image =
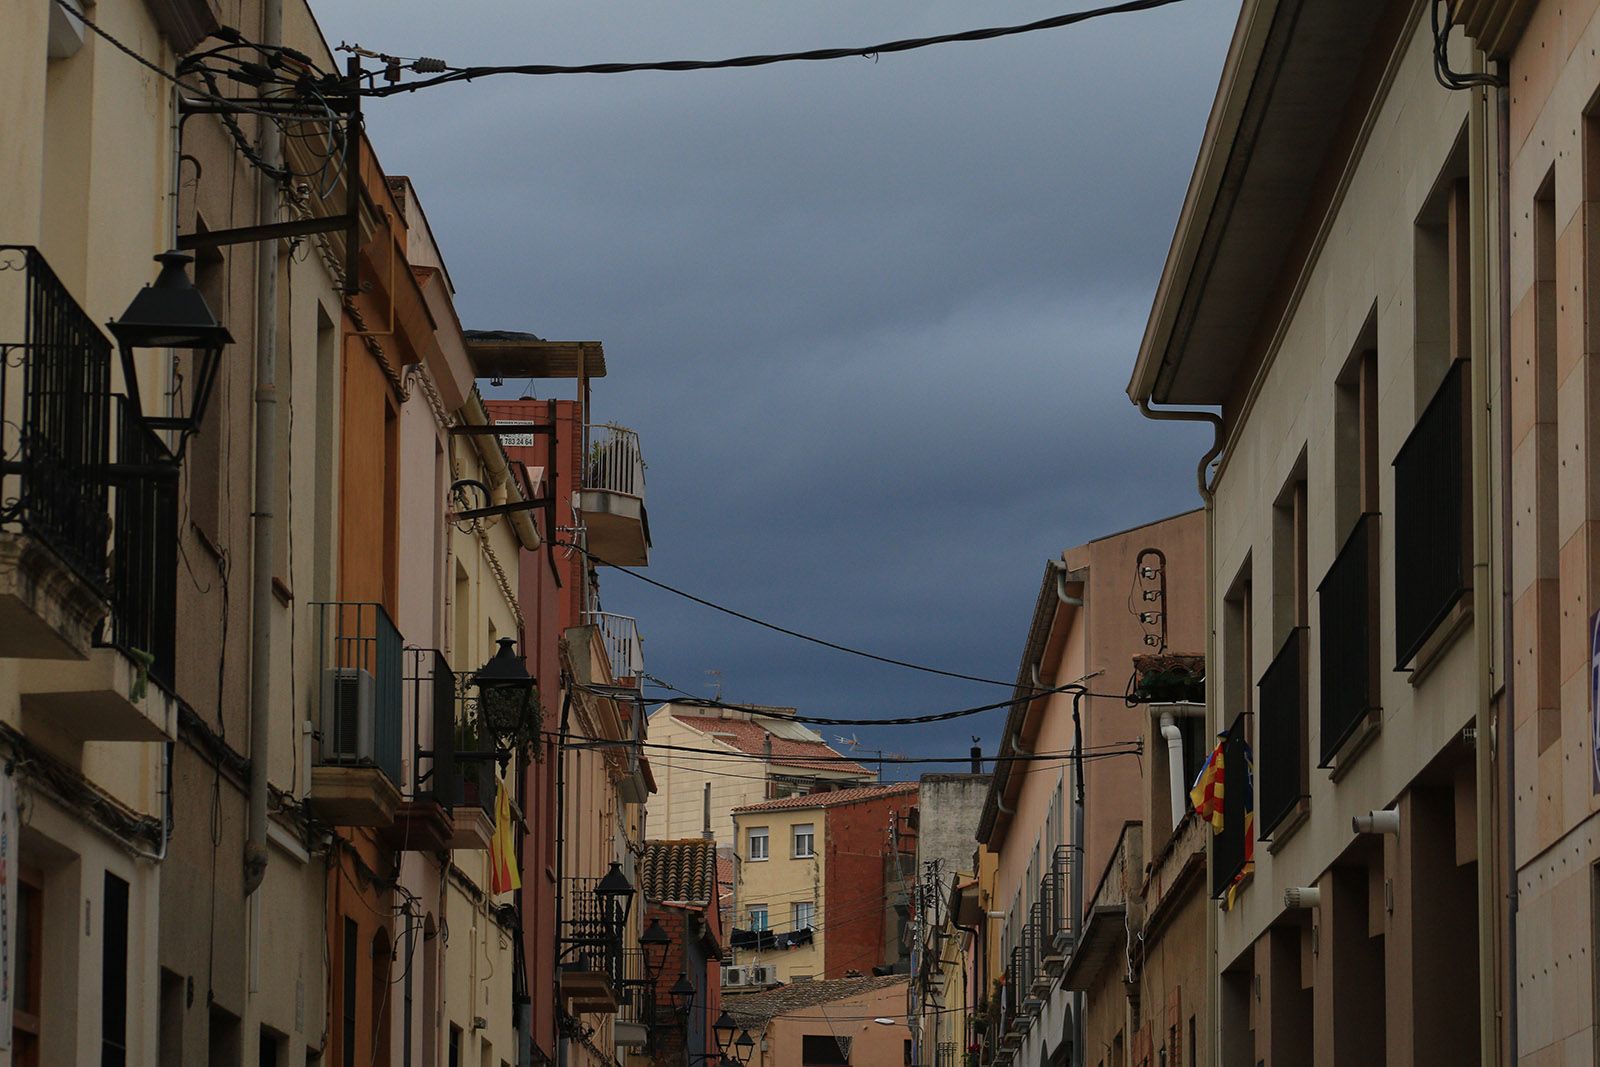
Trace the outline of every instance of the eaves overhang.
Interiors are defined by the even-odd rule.
[[[1346,114],[1359,89],[1372,80],[1367,58],[1386,20],[1409,23],[1415,4],[1368,0],[1245,0],[1127,390],[1130,400],[1209,406],[1222,405],[1235,391],[1236,378],[1251,357],[1262,321],[1279,297],[1288,272],[1296,274],[1294,256],[1308,213],[1329,195],[1323,176],[1333,150],[1346,135]]]

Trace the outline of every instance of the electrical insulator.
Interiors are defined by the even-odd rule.
[[[1142,593],[1142,599],[1147,602],[1153,602],[1160,599],[1160,593],[1156,590],[1144,590]]]
[[[1152,625],[1160,621],[1162,613],[1158,611],[1144,611],[1139,613],[1139,619],[1142,624]]]
[[[1159,571],[1155,567],[1141,566],[1139,570],[1140,577],[1147,580],[1155,580],[1159,575]]]
[[[1143,641],[1146,646],[1152,647],[1156,647],[1158,643],[1158,640],[1155,635],[1147,634],[1143,636]]]

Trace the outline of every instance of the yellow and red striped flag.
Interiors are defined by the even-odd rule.
[[[517,866],[511,807],[510,789],[505,781],[496,776],[495,830],[490,846],[491,874],[491,893],[498,894],[521,888],[520,874]]]

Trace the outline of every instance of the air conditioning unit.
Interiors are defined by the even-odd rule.
[[[756,965],[749,968],[748,984],[762,986],[776,984],[778,980],[775,965]]]
[[[721,984],[725,987],[741,987],[748,984],[749,972],[750,968],[741,966],[728,966],[721,969]]]
[[[325,762],[353,763],[360,762],[370,763],[375,761],[375,679],[365,668],[337,667],[324,670],[322,682],[322,755]]]

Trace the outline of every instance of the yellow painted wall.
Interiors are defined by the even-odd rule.
[[[734,814],[733,818],[737,831],[734,927],[748,930],[752,905],[768,905],[768,929],[778,932],[794,931],[793,904],[810,900],[815,905],[814,940],[810,946],[763,951],[736,950],[734,965],[770,964],[776,967],[779,980],[787,982],[797,975],[819,977],[823,974],[823,945],[827,919],[824,846],[825,810],[818,808]],[[814,857],[798,859],[792,855],[793,827],[808,823],[814,828]],[[765,826],[769,832],[769,858],[765,861],[749,859],[749,830]]]

